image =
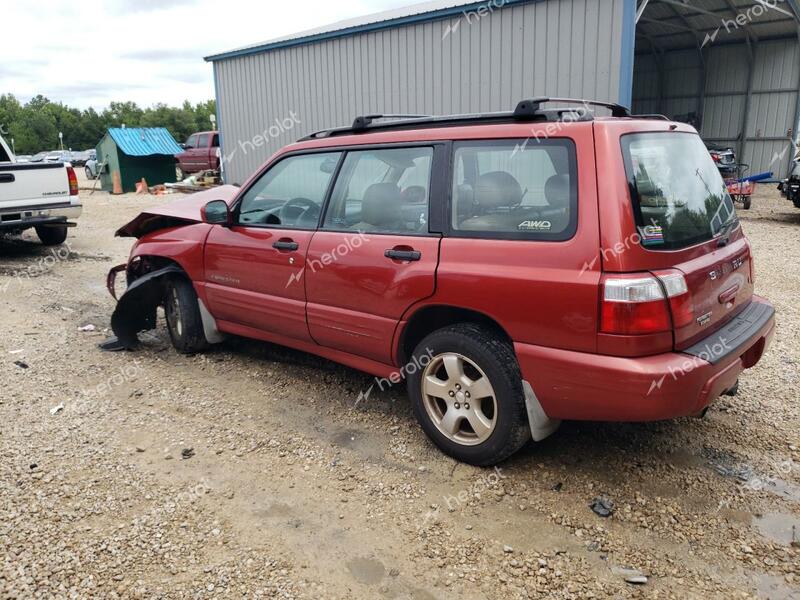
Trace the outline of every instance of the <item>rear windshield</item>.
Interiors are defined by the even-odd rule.
[[[623,153],[641,244],[650,249],[679,249],[709,240],[720,234],[731,223],[736,221],[734,205],[724,182],[707,149],[698,135],[678,132],[628,134],[622,138]]]

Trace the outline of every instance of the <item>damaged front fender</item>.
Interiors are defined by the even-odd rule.
[[[133,349],[138,343],[138,332],[149,330],[156,328],[157,310],[158,306],[162,304],[165,293],[164,284],[166,280],[165,276],[172,274],[184,275],[184,271],[176,265],[171,265],[148,273],[131,283],[124,294],[120,297],[111,319],[111,326],[121,345],[127,349]],[[111,272],[108,277],[111,281]]]

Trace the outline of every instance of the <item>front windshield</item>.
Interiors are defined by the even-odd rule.
[[[634,207],[643,245],[651,249],[678,249],[713,239],[736,220],[734,205],[723,180],[708,151],[698,136],[690,133],[664,132],[660,133],[632,134],[623,137],[622,148]]]

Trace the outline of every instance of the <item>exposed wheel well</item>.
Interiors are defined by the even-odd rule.
[[[468,322],[481,324],[496,331],[505,341],[512,342],[511,338],[499,323],[487,315],[479,312],[457,307],[447,306],[432,306],[421,309],[413,314],[401,335],[398,353],[398,364],[404,364],[409,361],[413,351],[422,339],[435,330],[455,324]]]
[[[182,266],[177,262],[171,259],[159,256],[147,255],[136,256],[130,261],[127,271],[128,286],[129,285],[144,275],[151,272],[170,266],[174,266],[180,268],[188,279],[188,276]]]

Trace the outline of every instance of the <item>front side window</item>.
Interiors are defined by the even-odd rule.
[[[429,147],[352,151],[347,154],[333,192],[323,227],[329,230],[408,234],[428,234],[428,210],[433,149]]]
[[[734,205],[717,167],[699,136],[680,132],[660,132],[627,135],[622,138],[622,150],[638,228],[644,247],[655,250],[680,249],[712,239],[737,220]]]
[[[209,134],[201,134],[198,138],[198,142],[197,147],[200,148],[208,148]]]
[[[239,208],[238,222],[243,225],[254,225],[301,229],[312,229],[316,228],[326,194],[340,157],[341,153],[320,153],[289,157],[275,164],[256,181],[245,193]]]
[[[195,135],[191,135],[193,136],[190,136],[185,144],[185,149],[192,149],[197,147],[197,136]]]
[[[521,239],[565,240],[573,236],[577,226],[577,173],[575,147],[571,140],[535,140],[531,139],[460,143],[455,146],[451,220],[452,233],[458,236]]]

